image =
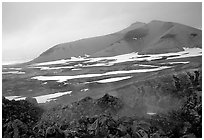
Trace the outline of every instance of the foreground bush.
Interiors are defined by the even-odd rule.
[[[2,123],[3,133],[3,137],[30,137],[32,134],[32,127],[37,123],[41,116],[43,112],[43,111],[38,105],[34,104],[31,103],[25,100],[17,101],[12,100],[12,102],[4,98],[6,97],[2,97]]]
[[[38,106],[34,100],[30,99],[26,101],[10,101],[4,98],[2,103],[3,115],[2,121],[3,129],[3,137],[27,137],[50,138],[76,138],[74,137],[83,138],[155,138],[166,137],[173,138],[186,137],[191,138],[195,137],[202,138],[202,99],[201,101],[202,94],[201,79],[199,71],[195,71],[194,73],[188,73],[189,80],[187,82],[180,77],[174,75],[175,90],[173,95],[183,99],[184,103],[181,107],[166,114],[159,114],[151,116],[147,118],[129,117],[115,117],[118,111],[123,108],[123,104],[121,100],[115,97],[105,94],[102,98],[94,99],[87,97],[77,102],[65,106],[59,105],[48,110],[47,110],[42,114],[43,110]]]

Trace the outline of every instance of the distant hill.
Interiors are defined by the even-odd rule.
[[[120,31],[115,33],[97,37],[89,38],[67,43],[59,44],[51,48],[44,52],[37,58],[31,61],[31,63],[42,62],[63,59],[69,58],[75,56],[83,56],[86,54],[90,55],[93,57],[107,56],[111,56],[133,52],[133,51],[138,52],[142,54],[153,54],[160,53],[175,52],[182,51],[184,46],[189,48],[193,47],[197,47],[202,48],[202,31],[198,29],[177,23],[171,22],[166,22],[154,20],[149,23],[145,23],[137,22],[124,29]]]

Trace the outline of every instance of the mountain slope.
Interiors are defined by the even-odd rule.
[[[176,23],[153,20],[148,24],[137,22],[131,25],[125,29],[115,33],[103,36],[96,37],[84,39],[72,42],[65,43],[57,45],[49,49],[43,53],[38,57],[32,61],[32,63],[49,61],[69,58],[75,56],[75,57],[79,56],[83,56],[86,54],[90,55],[94,57],[107,56],[111,56],[133,52],[133,51],[141,53],[150,54],[172,52],[177,52],[183,50],[183,47],[200,47],[201,49],[202,43],[202,31],[188,26]]]

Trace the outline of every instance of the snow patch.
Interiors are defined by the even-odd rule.
[[[41,84],[43,84],[44,85],[48,83],[46,82],[45,82]]]
[[[33,64],[33,66],[37,66],[48,65],[58,64],[62,64],[67,62],[67,60],[63,59],[61,60],[59,60],[46,62]]]
[[[83,55],[86,57],[90,57],[91,56],[87,54]]]
[[[21,70],[23,68],[9,68],[7,69],[17,70]]]
[[[11,100],[21,97],[22,96],[5,96],[6,99]]]
[[[172,62],[160,63],[161,64],[188,64],[190,62],[188,61],[186,62]]]
[[[161,59],[167,57],[166,60],[181,58],[192,57],[201,56],[202,54],[202,49],[200,48],[182,48],[185,50],[183,51],[173,53],[155,54],[151,54],[141,55],[137,53],[139,52],[133,52],[131,53],[114,56],[108,57],[99,57],[95,58],[85,57],[71,57],[71,59],[65,59],[54,61],[47,62],[41,63],[33,64],[33,66],[50,65],[57,64],[66,64],[72,62],[78,61],[82,63],[83,64],[79,64],[72,67],[73,66],[61,67],[51,67],[53,68],[47,67],[32,67],[35,68],[41,68],[41,70],[50,70],[66,68],[86,67],[103,66],[111,66],[118,63],[128,62],[135,61],[139,61],[137,62],[144,61],[149,61]],[[87,63],[97,63],[95,64],[90,64]],[[103,63],[103,60],[107,60],[105,61]],[[87,66],[84,64],[88,64]]]
[[[51,98],[54,98],[69,94],[71,94],[72,91],[68,91],[66,92],[60,92],[52,94],[45,95],[34,97],[34,99],[35,97],[38,103],[43,103],[48,102],[54,99]]]
[[[139,64],[139,66],[146,67],[159,67],[157,66],[151,65]]]
[[[85,92],[89,90],[90,89],[86,88],[79,91],[84,92]]]
[[[2,74],[25,74],[25,72],[17,71],[10,71],[6,72],[2,72]]]
[[[156,113],[151,112],[147,112],[148,115],[156,115]]]
[[[81,70],[83,69],[72,69],[72,71],[76,71]]]
[[[133,76],[125,76],[127,77],[122,77],[110,78],[97,81],[94,82],[101,83],[106,83],[120,81],[126,79],[128,79],[132,77]]]
[[[31,68],[39,68],[41,70],[51,70],[64,69],[70,69],[74,67],[72,66],[66,66],[62,67],[28,67]]]
[[[99,74],[88,74],[82,75],[66,76],[39,76],[33,77],[30,79],[34,79],[42,81],[47,81],[52,80],[50,81],[64,82],[71,79],[85,78],[96,77],[104,76],[108,75],[123,74],[135,73],[150,72],[157,71],[169,68],[171,67],[165,66],[161,66],[163,67],[148,69],[140,69],[136,70],[120,71],[113,71],[105,73]]]
[[[34,98],[36,98],[37,102],[40,103],[45,103],[53,100],[57,100],[52,98],[54,98],[69,94],[71,94],[72,91],[68,91],[66,92],[60,92],[52,94],[45,95],[33,97]],[[4,97],[10,100],[14,100],[13,99],[17,101],[20,100],[25,100],[26,97],[16,96],[8,96]]]
[[[180,52],[177,53],[181,55],[180,56],[172,57],[166,59],[175,59],[182,58],[191,57],[202,56],[202,49],[200,48],[184,48],[183,47],[184,51]]]

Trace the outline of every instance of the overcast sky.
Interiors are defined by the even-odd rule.
[[[21,3],[17,3],[3,3],[2,12],[2,34],[3,36],[2,41],[3,45],[2,50],[2,58],[3,62],[12,61],[27,61],[36,57],[49,48],[57,44],[95,36],[103,35],[115,32],[123,29],[137,21],[148,23],[152,20],[160,20],[176,22],[202,29],[202,3],[139,3],[138,2],[132,3]]]

